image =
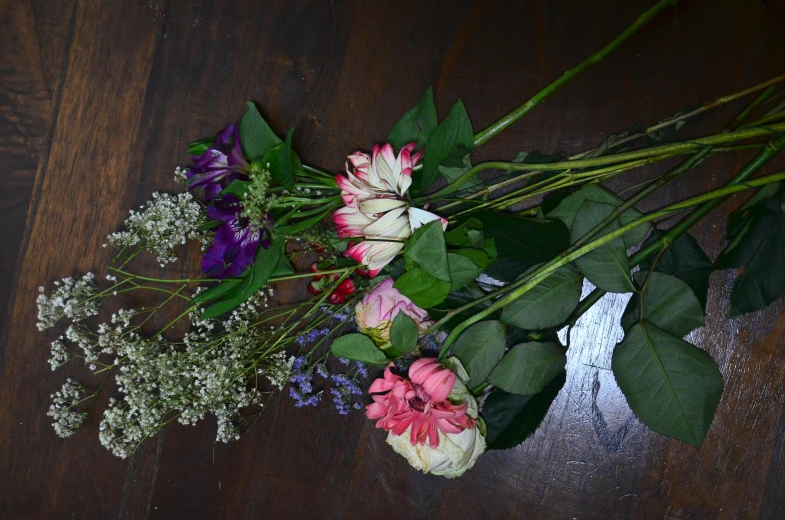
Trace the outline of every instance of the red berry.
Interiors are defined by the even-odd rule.
[[[337,286],[336,291],[337,291],[345,295],[350,295],[355,293],[355,286],[352,280],[348,278],[344,280]]]
[[[337,305],[343,303],[345,300],[345,296],[336,290],[331,293],[328,297],[328,301],[333,304]]]
[[[368,270],[360,268],[357,268],[355,271],[356,274],[361,277],[368,277],[370,273],[369,272]]]
[[[317,287],[316,282],[309,282],[307,289],[310,294],[316,295],[320,294],[322,291],[321,289]]]
[[[319,271],[318,266],[316,262],[315,262],[311,264],[309,268],[309,272],[314,273],[318,273]],[[321,280],[324,276],[325,275],[316,274],[312,277],[316,280]]]
[[[326,251],[326,247],[325,247],[320,244],[316,243],[312,243],[311,246],[316,253],[321,253]]]

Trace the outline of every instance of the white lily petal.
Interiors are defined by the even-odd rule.
[[[371,199],[360,203],[359,208],[361,212],[368,214],[382,213],[407,205],[406,201],[396,199],[382,198],[377,199]]]
[[[408,209],[409,217],[409,221],[412,233],[421,226],[436,220],[441,220],[441,217],[430,212],[417,208],[412,207]]]
[[[406,207],[400,207],[386,213],[374,223],[365,228],[363,232],[365,236],[370,237],[384,233],[387,228],[392,226],[395,221],[402,217],[407,221],[409,220],[405,217]]]

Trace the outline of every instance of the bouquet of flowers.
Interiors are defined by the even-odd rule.
[[[472,164],[471,152],[526,114],[552,93],[603,58],[674,1],[661,0],[617,38],[490,127],[476,134],[460,99],[439,122],[432,89],[390,130],[387,141],[347,156],[346,171],[335,175],[303,163],[292,147],[292,129],[281,139],[251,101],[240,122],[189,145],[190,164],[174,171],[181,188],[176,194],[155,193],[146,205],[130,213],[123,230],[109,235],[106,243],[118,253],[100,277],[65,278],[38,296],[40,331],[71,321],[51,345],[53,370],[80,357],[95,375],[89,389],[69,378],[55,395],[49,411],[57,434],[67,438],[81,425],[108,380],[117,386],[100,423],[100,443],[123,458],[169,423],[193,424],[211,414],[218,419],[217,441],[236,440],[264,411],[265,401],[273,391],[286,391],[301,408],[329,398],[342,416],[358,409],[387,433],[387,443],[416,469],[452,478],[466,472],[486,449],[510,449],[534,433],[565,381],[570,327],[607,292],[633,294],[620,322],[626,336],[613,350],[612,370],[635,416],[654,431],[698,446],[706,435],[723,391],[723,379],[712,357],[682,338],[703,324],[711,270],[741,268],[730,295],[732,316],[762,309],[785,293],[785,172],[755,176],[785,145],[785,104],[773,102],[782,76],[656,123],[614,135],[594,149],[566,157],[520,151],[514,159]],[[752,149],[757,153],[727,184],[644,214],[634,208],[637,203],[714,156]],[[728,219],[725,251],[712,262],[688,230],[731,195],[749,189],[754,195]],[[718,133],[685,141],[663,141],[666,131],[675,131],[696,116],[750,94],[755,98]],[[163,268],[178,260],[178,249],[199,243],[203,278],[151,277],[141,272],[139,259],[151,254]],[[602,186],[603,180],[674,157],[682,161],[668,172],[615,194]],[[282,301],[276,290],[287,284],[302,291],[298,301]]]

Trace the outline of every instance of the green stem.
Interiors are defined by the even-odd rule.
[[[610,42],[577,66],[567,71],[523,104],[489,127],[475,135],[475,147],[484,143],[512,124],[577,76],[600,61],[612,52],[665,9],[671,5],[675,4],[677,0],[661,0],[644,13],[629,27]]]
[[[585,245],[548,263],[530,275],[508,286],[504,287],[449,313],[435,324],[434,327],[441,325],[455,314],[494,297],[502,292],[507,293],[490,305],[456,326],[447,337],[440,351],[439,358],[443,359],[452,344],[463,330],[519,298],[561,267],[644,224],[673,214],[692,206],[701,205],[691,216],[708,204],[718,205],[730,195],[737,192],[775,182],[785,181],[785,171],[745,182],[740,182],[678,202],[660,210],[648,214],[632,222],[596,239]],[[658,251],[659,246],[654,246],[650,254]]]
[[[467,182],[481,171],[492,168],[519,171],[545,171],[574,170],[615,164],[662,155],[688,153],[707,145],[714,145],[727,143],[785,131],[785,123],[780,123],[765,127],[753,127],[694,139],[687,142],[680,142],[650,147],[634,151],[586,159],[579,159],[540,164],[530,163],[516,163],[495,161],[480,163],[469,170],[440,190],[429,196],[416,199],[415,202],[421,202],[425,200],[434,200],[459,190],[461,186]]]

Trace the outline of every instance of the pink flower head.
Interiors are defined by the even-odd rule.
[[[446,433],[459,433],[464,430],[475,426],[475,420],[467,414],[468,404],[455,405],[448,398],[456,383],[456,375],[432,358],[421,358],[414,362],[409,370],[409,379],[404,378],[392,373],[390,364],[385,371],[383,378],[376,379],[368,390],[375,402],[366,407],[366,414],[369,419],[377,419],[376,426],[397,435],[402,435],[411,425],[410,440],[411,445],[424,445],[427,438],[429,446],[434,448],[439,446],[439,431]]]
[[[414,321],[421,335],[425,333],[433,323],[429,318],[428,313],[416,305],[407,297],[393,287],[394,281],[390,277],[377,285],[370,292],[366,293],[361,301],[357,303],[355,310],[355,316],[360,332],[372,338],[378,345],[388,343],[391,326],[398,313],[402,312]]]
[[[412,170],[419,160],[423,152],[412,153],[416,147],[416,143],[410,143],[402,148],[397,156],[388,142],[382,146],[375,145],[371,156],[358,151],[349,156],[346,166],[346,175],[336,175],[336,181],[341,190],[341,195],[345,205],[333,214],[339,236],[372,239],[354,245],[347,249],[346,255],[369,268],[370,273],[373,277],[403,249],[405,240],[419,227],[429,222],[441,219],[437,215],[409,205],[405,195],[412,182]],[[446,229],[447,221],[441,217],[442,224]]]

